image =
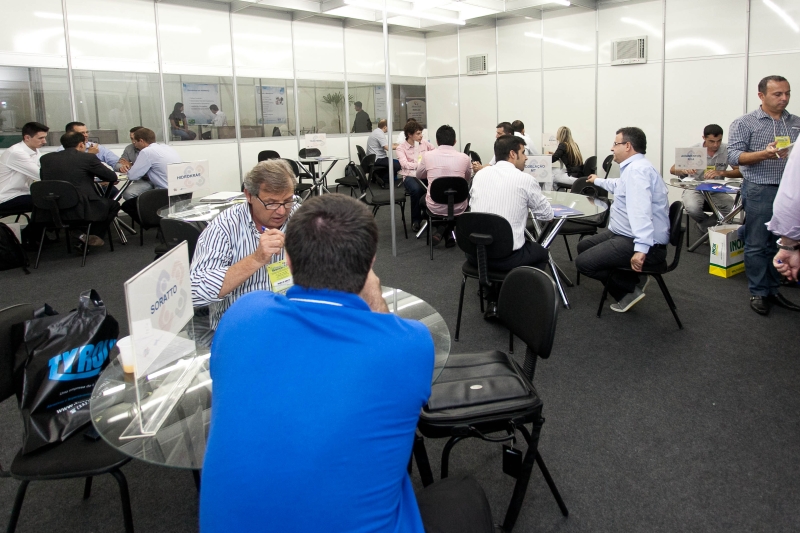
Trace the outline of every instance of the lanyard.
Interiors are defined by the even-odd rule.
[[[781,122],[782,122],[787,136],[789,135],[789,131],[788,128],[785,123],[785,121],[782,116],[781,118]],[[777,132],[775,124],[776,122],[777,121],[773,120],[773,125],[774,137],[777,137]]]

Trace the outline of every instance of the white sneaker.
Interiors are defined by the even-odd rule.
[[[651,276],[647,275],[644,276],[644,281],[639,280],[641,281],[635,285],[640,289],[642,293],[644,293],[651,280]]]
[[[644,293],[637,285],[633,293],[628,294],[616,303],[610,305],[611,310],[617,312],[622,313],[626,312],[646,296]]]

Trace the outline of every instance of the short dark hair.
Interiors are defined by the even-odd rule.
[[[82,143],[86,141],[82,133],[72,131],[68,131],[60,137],[60,142],[64,149],[75,148]]]
[[[156,142],[156,138],[155,133],[151,130],[147,128],[142,127],[134,132],[134,140],[143,140],[149,144],[152,144]]]
[[[507,161],[511,152],[518,152],[520,148],[526,145],[526,143],[524,139],[518,136],[512,135],[503,135],[496,139],[494,146],[494,151],[496,162]]]
[[[129,130],[129,133],[133,133],[143,128],[142,126],[135,126]]]
[[[45,132],[45,133],[49,131],[49,127],[41,123],[37,122],[27,122],[22,128],[21,133],[22,131],[23,140],[25,136],[34,137],[37,133],[41,132]]]
[[[629,142],[635,152],[642,154],[646,153],[647,142],[645,133],[639,127],[624,127],[617,130],[615,134],[622,134],[623,138],[623,142]]]
[[[498,128],[502,128],[504,132],[504,134],[509,135],[513,135],[514,131],[513,127],[512,127],[511,123],[507,122],[501,122],[495,127]]]
[[[290,260],[294,284],[307,288],[334,290],[357,294],[363,289],[377,250],[378,230],[374,217],[364,203],[344,195],[332,194],[314,197],[304,202],[291,219],[287,227],[285,239],[285,248]]]
[[[454,146],[456,142],[456,133],[453,127],[446,125],[442,125],[436,132],[436,140],[438,145],[441,146],[443,145]]]
[[[403,129],[406,139],[408,139],[418,131],[422,131],[423,127],[415,120],[413,121],[408,121]]]
[[[710,136],[719,136],[723,135],[723,131],[722,127],[716,124],[709,124],[704,128],[703,135],[705,137]]]
[[[361,101],[357,101],[355,102],[354,103],[354,107],[360,108],[364,107],[363,106]]]
[[[218,111],[219,109],[219,107],[215,104],[211,104],[209,107],[210,110],[213,111]]]
[[[525,128],[524,123],[520,120],[516,120],[511,123],[511,124],[513,131],[516,132],[521,133]]]
[[[759,82],[758,85],[758,93],[766,94],[768,82],[772,81],[776,83],[784,82],[788,82],[787,78],[777,75],[773,75],[762,78]]]
[[[65,130],[66,132],[70,132],[74,130],[74,127],[79,126],[85,126],[85,124],[81,122],[73,121],[75,122],[70,122],[65,126]]]

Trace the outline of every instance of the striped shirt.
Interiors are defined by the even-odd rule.
[[[397,146],[397,158],[401,166],[401,170],[397,173],[401,176],[415,176],[417,167],[423,155],[426,151],[431,151],[435,149],[433,145],[424,140],[417,145],[412,145],[407,140]]]
[[[769,185],[779,185],[786,165],[786,159],[768,159],[752,165],[741,165],[738,160],[743,153],[761,151],[766,149],[767,145],[775,141],[775,136],[788,136],[791,142],[795,142],[800,134],[800,117],[791,114],[784,109],[780,120],[775,120],[760,107],[754,111],[737,119],[731,124],[728,147],[728,161],[733,167],[738,165],[744,179],[756,184]]]
[[[253,221],[248,203],[242,203],[225,210],[210,223],[200,235],[192,262],[190,276],[193,303],[195,307],[210,305],[210,328],[215,330],[223,313],[242,295],[257,290],[271,290],[266,268],[261,268],[222,299],[218,296],[228,269],[232,265],[255,253],[260,243],[260,234]],[[296,203],[280,230],[284,232],[289,220],[301,204]],[[284,259],[283,248],[280,253],[272,256],[270,264]]]
[[[471,161],[469,156],[456,150],[453,146],[443,145],[436,149],[424,153],[416,171],[417,179],[428,179],[428,188],[426,194],[426,203],[429,210],[436,215],[447,215],[447,204],[437,204],[430,198],[430,188],[434,180],[441,177],[462,177],[469,182],[472,177]],[[463,201],[454,205],[454,214],[458,215],[466,211],[468,200]]]
[[[526,243],[524,234],[529,208],[537,220],[552,220],[553,210],[548,200],[543,196],[539,185],[533,176],[517,169],[513,164],[507,161],[500,161],[493,166],[485,167],[474,175],[470,203],[472,212],[490,213],[502,216],[511,224],[514,238],[514,251],[519,249]]]

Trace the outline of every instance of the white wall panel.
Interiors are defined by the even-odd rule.
[[[474,27],[460,30],[460,48],[461,56],[459,60],[459,72],[463,74],[467,72],[467,57],[473,55],[488,54],[488,63],[487,67],[488,71],[495,71],[496,67],[496,36],[494,27]]]
[[[302,21],[294,22],[294,42],[296,58],[295,63],[297,70],[314,71],[343,72],[344,68],[343,39],[343,33],[342,22],[338,20],[328,20],[320,19],[313,22]]]
[[[472,143],[471,149],[480,155],[484,163],[488,163],[492,156],[497,124],[497,112],[496,103],[497,95],[495,74],[481,76],[461,76],[461,103],[462,107],[461,120],[461,144]],[[440,124],[430,123],[435,130]]]
[[[747,30],[746,9],[748,0],[705,0],[701,2],[696,0],[669,0],[666,5],[666,58],[670,59],[735,54],[743,54],[745,50],[745,39]]]
[[[456,131],[458,136],[459,128],[458,78],[429,78],[426,87],[429,134],[435,138],[435,130],[442,125],[447,124],[451,125]],[[459,135],[457,145],[462,148],[465,143]],[[429,132],[434,129],[434,133]]]
[[[426,74],[425,62],[426,58],[426,46],[424,34],[413,33],[389,34],[390,74],[394,76],[411,76],[424,78]]]
[[[621,127],[635,126],[640,128],[645,132],[647,139],[647,158],[656,168],[660,168],[661,118],[661,65],[657,63],[622,67],[600,66],[598,74],[598,112],[597,153],[599,162],[609,153],[615,136],[615,131]],[[684,110],[674,109],[668,112],[681,114]]]
[[[500,71],[535,69],[541,68],[541,38],[535,36],[540,36],[542,32],[540,20],[513,18],[498,21],[498,62]]]
[[[179,142],[170,144],[180,155],[184,162],[204,160],[209,160],[210,174],[209,182],[199,191],[194,193],[194,197],[199,197],[219,191],[240,191],[241,184],[239,176],[239,163],[236,143]]]
[[[293,78],[291,35],[291,22],[289,16],[281,17],[277,14],[273,17],[257,16],[233,13],[233,42],[237,76],[252,77]]]
[[[5,0],[2,8],[3,28],[0,32],[0,64],[11,66],[66,68],[67,63],[61,0],[45,0],[34,2],[17,2]]]
[[[731,121],[742,115],[743,101],[742,95],[744,80],[744,57],[712,59],[700,61],[668,62],[666,66],[665,106],[664,141],[664,177],[668,177],[670,168],[674,162],[674,148],[691,146],[701,141],[703,129],[708,124],[718,124],[723,128],[724,134],[723,140],[727,142]],[[726,83],[716,85],[714,91],[698,91],[696,86],[684,82],[688,79],[725,79]]]
[[[384,43],[382,31],[378,29],[360,28],[349,28],[344,31],[345,39],[345,48],[347,59],[347,67],[348,79],[353,74],[366,74],[385,75],[384,56]],[[424,56],[422,61],[424,65]]]
[[[602,5],[599,10],[599,46],[598,59],[600,64],[609,64],[611,59],[611,41],[647,35],[648,39],[648,61],[660,60],[663,56],[662,25],[663,6],[661,0],[652,0],[644,2],[634,2],[622,4],[612,4],[607,7]]]
[[[583,11],[567,14],[563,14],[556,11],[551,15],[545,13],[544,20],[543,53],[544,57],[543,64],[544,68],[573,66],[594,65],[596,60],[595,46],[596,42],[596,15],[594,11]]]
[[[499,120],[511,122],[518,119],[523,121],[526,133],[536,146],[537,151],[541,149],[542,118],[541,77],[541,72],[523,72],[519,73],[501,73],[499,80]]]
[[[427,73],[428,77],[454,75],[458,74],[458,43],[456,33],[442,35],[432,34],[428,34],[426,38],[426,55]]]
[[[761,104],[757,94],[757,85],[762,78],[772,75],[780,75],[784,77],[795,87],[800,87],[800,52],[758,56],[751,56],[749,61],[748,102],[747,109],[749,113]],[[795,114],[800,113],[800,106],[796,95],[787,108],[791,112]]]
[[[151,0],[67,0],[67,11],[73,68],[91,70],[147,72],[158,72],[158,61],[154,5]],[[171,27],[169,23],[165,23],[165,27]],[[180,26],[174,22],[171,26]]]
[[[297,159],[297,141],[293,138],[287,138],[285,139],[273,139],[248,142],[242,142],[241,146],[242,160],[242,168],[245,175],[258,163],[258,153],[264,150],[272,150],[276,151],[283,157],[290,159]]]
[[[769,7],[763,0],[751,0],[751,8],[750,53],[757,52],[791,50],[800,50],[800,3],[796,0],[770,0],[770,3],[778,7],[782,13],[777,12]]]
[[[232,75],[232,65],[230,28],[227,10],[219,10],[206,7],[200,8],[158,3],[159,32],[161,43],[163,69],[165,73],[181,74]],[[130,46],[135,47],[135,42],[128,42]]]
[[[555,133],[560,126],[565,126],[569,127],[585,158],[594,155],[595,137],[595,68],[583,68],[581,69],[569,69],[544,72],[544,94],[543,131],[547,133]],[[541,150],[541,136],[538,141]]]

